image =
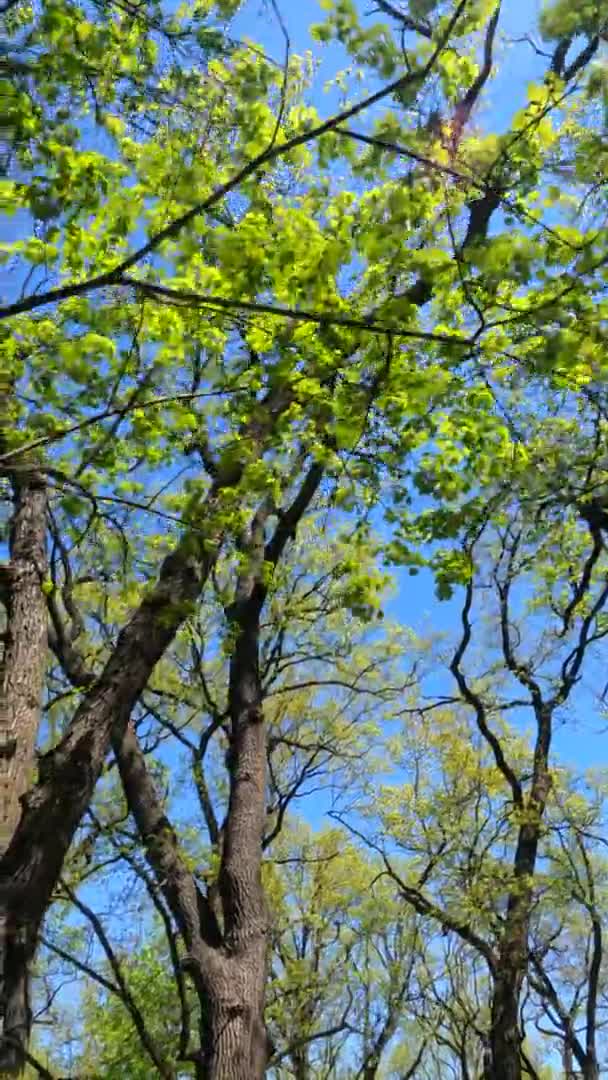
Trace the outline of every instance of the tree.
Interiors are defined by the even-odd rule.
[[[562,709],[570,707],[584,669],[592,666],[594,645],[606,636],[606,588],[603,540],[576,517],[567,532],[560,523],[556,532],[535,514],[531,521],[499,500],[494,522],[489,511],[462,550],[463,562],[438,556],[439,573],[465,580],[461,621],[462,631],[447,666],[456,690],[429,706],[414,705],[407,711],[424,719],[428,710],[439,709],[426,744],[437,749],[445,787],[440,797],[431,795],[434,780],[423,776],[419,757],[415,785],[389,791],[382,810],[382,828],[412,859],[404,875],[381,845],[385,867],[406,902],[422,915],[435,919],[479,954],[485,962],[491,986],[487,1027],[488,1075],[520,1075],[523,1061],[522,991],[526,978],[533,978],[536,990],[544,983],[531,969],[531,924],[545,889],[550,912],[553,897],[541,865],[549,858],[546,817],[551,805],[566,837],[571,823],[559,813],[561,797],[550,755],[553,731]],[[586,1076],[598,1075],[594,1041],[597,983],[602,949],[591,864],[579,845],[581,865],[570,884],[569,900],[576,896],[591,919],[592,960],[581,985],[590,980],[587,1052],[577,1045],[577,1057]],[[501,719],[510,712],[532,718],[530,745],[514,740],[514,733]],[[471,671],[472,652],[483,614],[487,625],[482,665]],[[471,746],[471,726],[452,712],[455,706],[468,710],[478,734]],[[560,557],[568,566],[568,586],[556,561],[556,536],[560,536]],[[581,843],[577,827],[566,845]],[[565,1009],[560,1019],[567,1029]]]
[[[378,870],[353,849],[343,850],[341,838],[336,831],[316,836],[303,829],[282,838],[275,856],[266,863],[265,878],[272,909],[270,963],[272,975],[267,1014],[273,1045],[270,1074],[277,1077],[360,1076],[377,1077],[393,1032],[402,1024],[401,1007],[415,992],[415,979],[401,970],[401,959],[409,960],[409,944],[413,941],[411,919],[405,925],[390,890],[366,889]],[[136,1076],[151,1067],[121,999],[98,986],[92,990],[82,1037],[89,1049],[74,1068],[75,1073],[113,1075],[112,1070]],[[172,1042],[179,1032],[179,1011],[168,1007],[175,999],[175,988],[167,977],[167,959],[161,950],[154,957],[145,949],[123,968],[144,1009],[150,1032],[166,1027]],[[343,1056],[353,1059],[353,1067],[343,1064]],[[159,972],[153,983],[150,978],[153,971]],[[147,1001],[152,984],[156,990]]]
[[[601,839],[604,826],[604,781],[600,778],[583,783],[565,783],[557,799],[558,819],[552,826],[555,842],[548,879],[554,881],[555,915],[547,908],[535,931],[531,954],[530,986],[538,998],[540,1009],[536,1022],[540,1031],[556,1035],[559,1042],[566,1076],[574,1076],[576,1068],[582,1077],[593,1080],[600,1075],[603,1059],[600,1040],[605,1021],[603,914],[605,867]],[[565,948],[547,947],[560,939],[566,942]]]
[[[99,791],[100,804],[90,811],[88,824],[77,839],[69,871],[64,869],[61,893],[93,927],[95,939],[112,971],[96,981],[116,999],[114,1011],[127,1010],[123,1024],[134,1027],[135,1046],[143,1047],[142,1070],[153,1064],[164,1075],[189,1060],[198,1068],[209,1043],[204,1030],[206,1000],[197,992],[187,1009],[182,973],[193,965],[171,920],[177,905],[171,879],[156,873],[159,858],[178,860],[185,883],[198,892],[206,888],[211,911],[222,918],[217,877],[225,842],[228,797],[226,778],[231,769],[230,686],[228,677],[233,645],[229,637],[217,654],[212,635],[229,630],[223,609],[230,598],[231,565],[218,560],[215,577],[216,596],[187,620],[171,655],[158,668],[135,717],[142,749],[137,756],[137,766],[145,770],[146,784],[140,787],[149,800],[140,813],[157,813],[167,823],[172,801],[184,797],[185,775],[190,777],[187,821],[166,837],[160,829],[146,841],[147,867],[125,821],[127,817],[111,771]],[[374,628],[373,616],[384,579],[374,566],[374,547],[360,530],[324,548],[314,525],[310,525],[271,584],[269,612],[261,636],[262,695],[270,730],[266,746],[269,780],[264,796],[264,849],[279,835],[286,813],[311,785],[320,791],[352,773],[359,766],[375,729],[365,715],[371,703],[386,706],[401,695],[407,680],[397,668],[398,640]],[[98,889],[96,875],[117,877],[117,863],[126,867],[163,923],[173,966],[174,996],[181,995],[183,1014],[171,1054],[156,1039],[147,1007],[137,1006],[137,988],[146,982],[143,974],[129,992],[129,969],[121,973],[120,957],[134,948],[129,940],[112,945],[106,918],[96,919],[91,899],[78,899],[75,888]],[[70,927],[67,938],[60,928],[44,937],[45,948],[93,980],[87,936],[79,946]],[[163,740],[169,738],[184,752],[184,767],[163,798]],[[199,822],[207,833],[206,846],[193,828],[192,805],[198,798]],[[119,876],[120,892],[110,906],[124,907],[125,886]],[[53,712],[65,702],[65,673]],[[115,1042],[103,1051],[114,1061]],[[120,749],[118,757],[120,773],[125,773]]]
[[[269,591],[301,523],[314,508],[339,503],[360,524],[390,489],[396,519],[415,491],[445,498],[493,483],[512,461],[520,442],[501,415],[495,383],[517,382],[513,365],[525,365],[544,412],[553,403],[543,384],[577,386],[597,379],[602,332],[591,309],[602,311],[604,231],[544,223],[536,210],[536,194],[568,148],[582,164],[572,188],[589,187],[587,121],[597,83],[588,76],[603,28],[584,18],[579,52],[559,14],[544,29],[557,37],[545,78],[505,136],[468,135],[472,112],[491,76],[499,8],[463,0],[446,11],[433,4],[415,24],[385,4],[398,30],[415,33],[411,45],[376,24],[363,33],[354,7],[342,2],[316,36],[338,34],[357,59],[382,77],[382,88],[324,121],[304,102],[308,65],[287,53],[283,68],[249,46],[220,42],[206,6],[183,24],[153,9],[45,7],[36,16],[14,4],[4,15],[10,39],[2,63],[19,88],[11,96],[12,178],[4,181],[3,202],[34,219],[31,235],[5,247],[18,286],[2,310],[8,387],[2,466],[15,475],[35,450],[50,498],[51,575],[38,585],[49,611],[51,650],[75,692],[40,763],[0,868],[0,910],[4,924],[4,1026],[6,1047],[18,1069],[29,1024],[26,985],[42,922],[112,746],[121,782],[157,887],[178,932],[201,1009],[198,1076],[262,1076],[269,1052],[263,1021],[268,920],[261,874],[268,748],[260,644]],[[134,725],[158,664],[179,656],[180,636],[219,581],[229,670],[220,729],[227,739],[228,808],[217,846],[218,870],[206,891],[196,879],[169,820]],[[519,1047],[514,1024],[530,898],[515,899],[512,931],[519,941],[492,1031],[504,1076],[519,1076]],[[515,236],[489,232],[501,209],[523,224]],[[384,102],[392,108],[367,131],[346,127]],[[533,798],[542,818],[548,764],[544,750]],[[195,36],[203,52],[190,63],[170,58]],[[77,56],[59,86],[57,56],[67,44]],[[522,876],[538,838],[522,825]],[[347,170],[353,190],[335,191],[332,162]],[[449,122],[430,121],[433,92]],[[393,554],[410,559],[398,527]],[[444,565],[446,587],[463,557]],[[14,55],[23,41],[30,57],[24,68]],[[564,358],[577,349],[577,364],[564,375]],[[562,193],[548,190],[547,199],[562,210]],[[174,544],[152,530],[155,515]],[[276,815],[282,819],[284,794],[278,787]],[[368,592],[354,573],[352,591]]]

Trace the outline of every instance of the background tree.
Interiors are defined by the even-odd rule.
[[[529,972],[532,918],[546,904],[559,923],[561,906],[542,867],[549,856],[545,819],[550,805],[557,804],[558,826],[575,844],[580,835],[560,813],[561,797],[550,754],[553,734],[563,708],[570,708],[584,672],[593,672],[595,646],[605,637],[606,590],[603,541],[575,517],[569,532],[559,525],[560,555],[568,565],[568,586],[556,565],[556,535],[544,519],[529,521],[499,501],[496,526],[483,519],[472,542],[465,542],[461,562],[446,548],[436,556],[443,588],[457,578],[465,578],[461,636],[446,664],[456,690],[424,708],[416,704],[406,712],[422,720],[436,709],[425,748],[438,747],[444,794],[438,798],[423,753],[414,742],[413,760],[401,765],[416,777],[413,784],[387,791],[378,839],[387,869],[405,900],[421,914],[436,920],[478,952],[486,963],[491,984],[487,1075],[520,1075],[525,1064],[522,989]],[[602,954],[591,862],[585,870],[584,844],[578,889],[571,878],[570,903],[574,894],[591,919],[591,957],[581,967],[581,990],[589,1006],[587,1050],[579,1055],[588,1076],[598,1075],[595,1042],[597,987]],[[389,834],[411,857],[405,877],[393,863],[381,835]],[[530,714],[532,726],[529,747],[503,719],[511,712],[520,728]],[[471,726],[454,715],[454,704],[469,711],[477,738],[471,744]],[[471,670],[475,638],[483,634],[486,626],[480,663]]]

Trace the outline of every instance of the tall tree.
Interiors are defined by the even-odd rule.
[[[48,598],[52,653],[76,692],[22,802],[22,814],[0,864],[0,913],[4,923],[4,1035],[18,1057],[29,1025],[24,989],[44,916],[112,746],[126,798],[156,881],[187,951],[186,966],[201,1005],[199,1076],[262,1076],[269,1056],[264,1025],[268,922],[261,875],[268,745],[260,645],[270,586],[302,521],[321,497],[361,520],[391,492],[393,520],[416,491],[444,499],[444,519],[432,522],[437,538],[453,523],[451,497],[494,485],[521,450],[519,434],[501,413],[501,385],[517,391],[524,370],[540,416],[554,407],[545,382],[575,390],[597,379],[602,334],[592,309],[602,310],[605,229],[594,219],[578,228],[541,220],[537,191],[565,214],[563,193],[545,185],[566,152],[575,156],[572,198],[582,186],[592,206],[585,124],[595,104],[590,71],[604,28],[585,16],[574,34],[561,6],[542,27],[553,44],[544,76],[505,135],[472,134],[473,111],[492,77],[500,6],[468,0],[403,17],[400,6],[382,5],[397,34],[376,23],[364,31],[354,6],[341,0],[316,37],[336,36],[381,82],[379,89],[323,121],[304,98],[310,65],[295,58],[279,12],[287,52],[281,66],[250,45],[227,47],[211,20],[210,5],[166,19],[160,10],[47,4],[35,13],[14,3],[3,13],[10,39],[1,63],[11,79],[11,177],[3,181],[3,203],[32,223],[31,233],[3,247],[16,286],[2,308],[7,374],[14,400],[0,464],[18,473],[37,449],[49,497],[49,532],[58,570],[36,588]],[[140,744],[134,721],[158,664],[178,651],[180,634],[216,582],[222,590],[229,669],[221,727],[228,741],[228,807],[217,845],[218,878],[206,892],[192,875]],[[514,892],[492,1030],[497,1076],[519,1077],[520,1057],[515,1021],[531,898]],[[532,798],[538,822],[521,824],[520,879],[528,881],[547,797],[547,701],[533,700],[539,731]],[[580,577],[570,614],[582,608],[594,574]],[[445,584],[468,564],[461,552],[443,565]],[[82,611],[74,597],[92,575],[95,584]],[[521,224],[517,234],[499,231],[502,212]],[[408,560],[407,540],[398,529],[394,553]],[[337,166],[347,171],[350,188],[338,191]],[[57,66],[61,51],[71,57],[64,77]],[[223,1],[212,11],[227,15],[237,6]],[[152,531],[155,515],[168,535]]]
[[[546,817],[559,798],[551,755],[553,732],[563,709],[571,706],[584,671],[593,671],[593,649],[606,635],[605,547],[597,530],[587,531],[576,508],[571,513],[568,532],[561,521],[552,528],[536,514],[531,522],[498,499],[495,525],[483,513],[473,539],[465,540],[460,561],[449,548],[435,555],[441,583],[464,581],[460,636],[447,667],[455,690],[437,701],[435,710],[456,702],[469,711],[485,751],[485,764],[459,731],[457,717],[437,713],[429,742],[439,744],[445,779],[444,802],[436,804],[437,825],[420,823],[420,815],[429,804],[423,775],[406,792],[398,787],[387,801],[384,824],[400,846],[417,855],[404,878],[382,846],[386,868],[406,901],[422,915],[434,918],[478,952],[486,963],[492,988],[487,1033],[487,1076],[520,1076],[526,1061],[521,1013],[523,985],[531,973],[531,928],[539,893],[545,887],[541,862],[548,858]],[[501,720],[511,712],[531,718],[533,732],[529,746],[514,741],[515,733]],[[579,885],[579,900],[593,916],[593,888],[590,865]],[[486,646],[480,663],[471,671],[472,651],[483,626],[482,597],[486,615]],[[593,1077],[597,1068],[593,1046],[594,1021],[590,1020],[589,1052],[583,1067]],[[492,792],[497,783],[503,791],[503,807],[497,812]],[[413,704],[410,713],[424,718],[427,710]],[[595,941],[596,968],[601,960],[601,940]],[[556,559],[556,536],[560,536],[560,563]]]

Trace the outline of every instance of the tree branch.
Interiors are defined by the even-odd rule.
[[[165,1080],[174,1080],[173,1070],[168,1066],[148,1031],[143,1015],[133,997],[123,974],[121,966],[103,926],[99,918],[92,909],[82,901],[66,882],[62,881],[62,888],[72,903],[90,923],[100,943],[112,970],[120,996],[131,1018],[143,1048],[151,1059],[159,1074]]]
[[[69,283],[41,294],[33,294],[18,301],[0,308],[0,320],[66,299],[120,283],[127,271],[140,264],[166,241],[175,239],[190,222],[214,207],[248,178],[293,149],[317,139],[322,135],[334,130],[337,126],[409,86],[424,82],[433,69],[439,56],[445,47],[469,0],[460,0],[455,9],[442,36],[425,65],[416,71],[406,73],[362,100],[307,131],[298,134],[282,143],[271,145],[247,163],[227,181],[215,188],[213,192],[167,225],[141,247],[121,261],[114,269],[81,282]]]

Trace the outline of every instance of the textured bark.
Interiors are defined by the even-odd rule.
[[[221,928],[211,907],[182,858],[177,838],[165,813],[132,726],[115,725],[112,739],[127,800],[146,846],[148,859],[162,888],[188,952],[186,965],[197,990],[201,1009],[201,1042],[199,1075],[207,1080],[260,1080],[265,1073],[270,1051],[263,1020],[267,945],[267,915],[261,876],[262,838],[265,815],[265,736],[258,666],[258,630],[260,603],[250,608],[245,604],[247,624],[237,637],[231,665],[230,688],[232,739],[229,807],[225,825],[220,883],[223,923]]]
[[[210,905],[181,856],[177,837],[166,815],[132,726],[115,726],[112,739],[128,804],[146,845],[147,856],[176,921],[188,953],[186,964],[200,998],[201,1018],[199,1075],[206,1080],[257,1080],[264,1076],[270,1051],[263,1020],[267,941],[267,918],[261,876],[262,836],[265,806],[265,740],[257,662],[257,619],[255,629],[237,642],[232,666],[231,687],[233,741],[230,803],[226,822],[221,884],[223,928],[219,925]]]
[[[263,1017],[267,961],[268,918],[261,874],[263,828],[265,821],[266,787],[265,783],[266,739],[259,674],[259,618],[261,605],[254,599],[245,601],[240,630],[231,659],[229,694],[231,715],[230,788],[229,806],[224,829],[224,839],[219,884],[224,923],[224,945],[229,957],[228,972],[238,975],[236,979],[221,979],[213,986],[210,1014],[210,1053],[207,1065],[209,1080],[258,1080],[265,1075],[269,1052]]]
[[[130,808],[145,843],[148,859],[161,886],[187,950],[184,966],[192,978],[199,999],[201,1016],[200,1051],[197,1057],[198,1076],[203,1080],[214,1080],[250,1077],[254,1080],[264,1075],[269,1054],[268,1043],[263,1022],[263,997],[266,969],[266,934],[249,934],[240,949],[229,945],[209,903],[182,857],[176,835],[165,813],[133,728],[129,725],[122,739],[116,732],[113,739],[122,782]]]
[[[498,960],[494,974],[491,1013],[491,1075],[494,1080],[522,1080],[522,1069],[520,1017],[520,1000],[523,981],[527,973],[529,928],[533,901],[532,883],[536,865],[541,826],[549,788],[548,755],[551,719],[550,715],[544,715],[540,721],[542,747],[538,749],[531,795],[527,809],[529,820],[520,827],[514,863],[515,884],[508,900],[507,911],[502,938],[498,952]]]
[[[1,667],[0,702],[0,853],[7,849],[20,817],[20,800],[30,783],[35,763],[35,749],[40,721],[47,651],[47,621],[45,597],[42,586],[47,576],[46,533],[46,486],[44,476],[32,468],[11,476],[14,507],[9,536],[9,564],[3,567],[3,600],[6,610],[6,625],[4,651]],[[21,961],[24,944],[21,928],[8,912],[0,912],[1,1008],[5,1041],[0,1052],[0,1067],[5,1073],[20,1072],[24,1064],[22,1049],[30,1026],[30,1015],[27,973]]]
[[[263,508],[255,516],[245,548],[250,563],[237,582],[235,601],[228,613],[236,634],[230,662],[229,689],[231,736],[229,755],[230,789],[228,810],[224,826],[219,885],[223,917],[223,946],[227,961],[223,972],[209,986],[209,1038],[205,1063],[207,1080],[263,1080],[272,1049],[264,1025],[264,1005],[266,981],[269,921],[262,881],[262,849],[266,801],[266,735],[259,665],[260,618],[266,597],[264,566],[278,564],[288,540],[294,536],[300,519],[316,495],[323,473],[322,465],[311,465],[291,506],[279,516],[279,524],[269,542],[263,543],[268,510]]]
[[[14,509],[9,538],[9,564],[4,569],[4,599],[7,612],[4,654],[1,667],[0,714],[1,793],[0,798],[0,850],[7,847],[20,815],[20,799],[29,785],[34,764],[34,753],[40,720],[47,649],[47,622],[45,598],[42,586],[47,576],[47,560],[45,543],[46,521],[46,488],[44,477],[35,472],[14,483]]]
[[[527,967],[527,946],[531,899],[531,890],[524,889],[516,898],[510,898],[506,924],[493,986],[491,1017],[491,1052],[492,1060],[491,1075],[494,1080],[521,1080],[522,1076],[520,1020],[519,1009],[522,985]]]

